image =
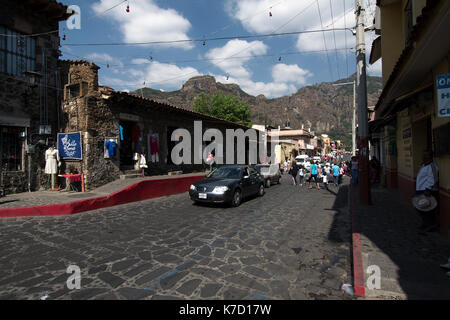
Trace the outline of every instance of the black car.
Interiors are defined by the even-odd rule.
[[[264,196],[264,180],[258,172],[252,167],[244,165],[237,166],[223,166],[216,169],[210,173],[203,179],[198,181],[191,185],[189,193],[190,197],[194,202],[217,203],[228,203],[235,207],[239,206],[243,198],[254,195]]]

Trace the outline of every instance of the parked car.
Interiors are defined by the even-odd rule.
[[[197,203],[205,202],[206,203],[226,203],[236,207],[239,206],[244,198],[255,195],[264,196],[264,178],[252,167],[245,165],[235,165],[231,166],[224,166],[217,168],[210,173],[203,179],[191,184],[189,193],[191,200]]]
[[[254,167],[264,179],[264,183],[267,188],[268,188],[273,184],[279,184],[280,182],[281,176],[281,172],[278,164],[259,164],[254,166]]]

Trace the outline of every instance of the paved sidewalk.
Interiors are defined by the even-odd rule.
[[[184,177],[197,176],[205,175],[205,173],[192,173],[190,174],[172,175],[148,176],[148,177],[128,179],[119,179],[100,187],[86,192],[62,191],[44,191],[26,192],[7,195],[4,197],[0,198],[0,209],[22,207],[30,207],[66,203],[84,199],[97,198],[95,197],[106,196],[123,189],[131,185],[144,180],[167,179],[176,179]]]
[[[427,233],[423,235],[419,234],[419,228],[421,220],[407,200],[403,198],[398,190],[388,189],[375,186],[372,190],[372,205],[368,206],[359,204],[359,187],[352,187],[353,197],[353,203],[359,226],[362,261],[366,298],[395,299],[450,299],[450,277],[446,275],[446,270],[440,268],[440,264],[446,263],[450,255],[450,240],[435,232]],[[381,273],[381,288],[370,290],[367,285],[368,279],[374,271],[367,273],[367,268],[374,265],[379,266]]]

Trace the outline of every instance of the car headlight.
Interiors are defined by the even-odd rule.
[[[194,190],[192,191],[196,190],[196,187],[193,185],[191,185],[190,188],[190,190]]]
[[[217,186],[217,188],[216,186],[212,192],[213,193],[218,194],[222,194],[226,192],[226,191],[230,189],[226,186]]]

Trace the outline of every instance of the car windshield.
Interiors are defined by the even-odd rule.
[[[232,167],[234,168],[226,167],[221,167],[216,169],[207,176],[209,178],[231,179],[240,179],[242,170],[241,168]]]

